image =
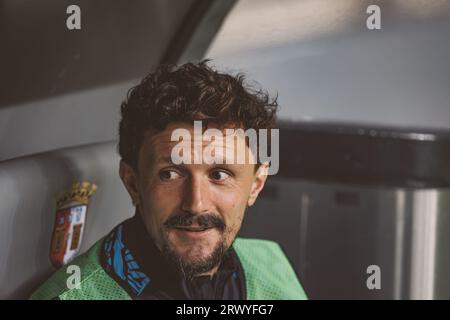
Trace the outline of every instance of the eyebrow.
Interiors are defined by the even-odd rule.
[[[173,159],[169,156],[163,156],[165,157],[160,157],[159,156],[158,161],[161,162],[161,160],[168,163],[173,163],[172,160]]]
[[[211,166],[216,167],[220,167],[232,169],[236,169],[240,167],[241,167],[242,164],[232,163],[226,163],[226,159],[228,158],[223,158],[223,163],[218,163],[208,164]],[[162,157],[158,157],[156,164],[157,163],[167,163],[176,166],[183,167],[187,165],[183,163],[181,164],[174,164],[170,156],[164,156]],[[207,163],[202,163],[205,164]]]
[[[146,162],[146,166],[147,168],[151,166],[151,165],[155,165],[163,163],[172,164],[173,164],[172,160],[170,156],[166,156],[162,157],[158,157],[158,158],[154,160],[150,160]]]

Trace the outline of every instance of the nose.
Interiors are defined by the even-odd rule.
[[[197,176],[191,176],[185,183],[182,206],[182,210],[186,212],[197,215],[207,213],[212,211],[212,205],[208,185],[208,181],[203,180],[208,180]]]

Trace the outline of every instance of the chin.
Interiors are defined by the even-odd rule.
[[[200,239],[193,239],[190,237],[187,238],[182,236],[178,232],[171,230],[167,236],[164,247],[165,248],[164,252],[170,259],[185,277],[189,278],[195,275],[207,272],[219,264],[227,249],[227,244],[223,235],[217,230],[207,236]]]
[[[202,241],[190,243],[174,244],[173,247],[175,253],[183,260],[187,262],[193,262],[206,259],[212,255],[214,251],[219,245],[218,240],[213,241]]]

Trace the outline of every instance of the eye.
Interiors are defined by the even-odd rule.
[[[230,174],[224,171],[220,170],[216,170],[212,172],[211,172],[210,176],[213,180],[222,181],[230,177]]]
[[[159,175],[161,180],[167,181],[176,179],[180,177],[180,174],[173,170],[164,170],[159,173]]]

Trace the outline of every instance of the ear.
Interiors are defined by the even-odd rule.
[[[252,206],[255,202],[260,192],[263,188],[267,179],[269,165],[266,161],[265,163],[261,164],[256,172],[254,181],[252,183],[250,195],[247,203],[248,207]]]
[[[133,205],[135,205],[135,206],[139,204],[139,197],[137,180],[137,176],[134,169],[132,167],[122,160],[120,160],[120,162],[119,175],[132,200]]]

